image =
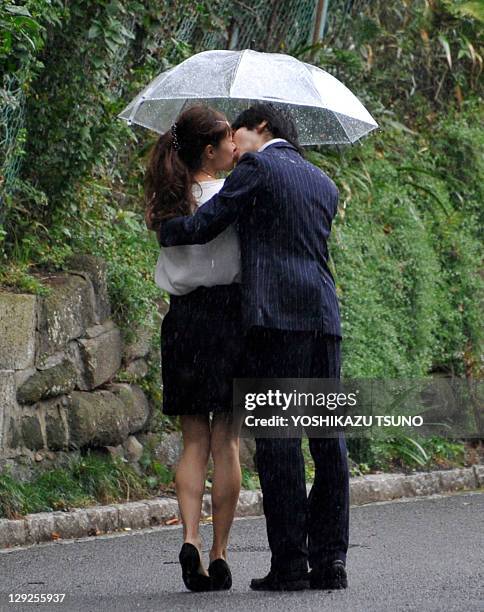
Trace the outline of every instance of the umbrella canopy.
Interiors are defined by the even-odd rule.
[[[233,120],[236,115],[256,102],[271,102],[291,113],[295,120],[301,145],[354,143],[379,126],[355,95],[337,79],[325,71],[286,54],[257,52],[252,50],[235,51],[223,50],[213,50],[196,54],[175,67],[161,73],[117,116],[122,119],[155,131],[161,134],[168,130],[181,112],[190,105],[203,102],[225,113],[229,120]]]

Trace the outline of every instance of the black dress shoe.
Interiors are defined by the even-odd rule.
[[[224,559],[220,558],[214,560],[210,563],[208,568],[208,572],[211,578],[212,578],[213,590],[227,590],[231,588],[232,584],[232,578],[231,571],[227,563]]]
[[[302,574],[298,577],[294,577],[288,578],[275,571],[271,570],[267,576],[259,579],[251,579],[250,588],[254,590],[283,591],[295,591],[309,588],[308,574]]]
[[[212,578],[204,574],[200,571],[202,565],[198,549],[190,543],[184,543],[179,554],[179,559],[182,569],[182,577],[185,585],[189,590],[198,592],[203,591],[209,591],[213,590]]]
[[[346,571],[344,562],[341,560],[336,560],[319,568],[313,568],[309,573],[310,589],[340,589],[347,588],[348,584]]]

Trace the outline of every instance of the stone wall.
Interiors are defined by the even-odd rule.
[[[111,382],[121,369],[142,378],[148,371],[147,359],[151,357],[159,359],[159,355],[150,355],[151,333],[146,329],[138,329],[137,338],[131,345],[124,342],[120,330],[112,320],[106,284],[106,267],[103,260],[87,255],[72,258],[69,273],[46,273],[42,275],[42,282],[53,290],[48,296],[15,293],[0,288],[0,467],[10,464],[18,472],[27,473],[36,465],[59,465],[85,447],[114,447],[127,444],[133,452],[132,434],[145,433],[153,409],[139,385]]]

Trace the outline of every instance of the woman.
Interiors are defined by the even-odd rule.
[[[240,252],[236,230],[231,226],[208,244],[161,248],[155,274],[156,283],[170,294],[170,308],[162,323],[161,343],[164,415],[179,415],[183,439],[183,452],[176,473],[175,484],[183,524],[184,542],[179,557],[184,582],[187,588],[194,591],[230,589],[232,582],[226,549],[241,485],[238,429],[232,418],[232,379],[236,376],[243,343],[243,334],[240,307]],[[174,216],[190,214],[223,186],[223,179],[217,179],[217,174],[233,167],[234,146],[230,126],[224,115],[206,106],[197,105],[183,112],[169,131],[160,137],[152,151],[145,179],[145,196],[151,219],[161,220]],[[207,465],[211,453],[214,465],[212,492],[213,536],[208,573],[201,561],[201,543],[199,528]]]

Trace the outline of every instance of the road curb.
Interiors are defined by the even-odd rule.
[[[60,539],[68,539],[92,536],[124,530],[140,529],[167,524],[171,520],[179,518],[178,500],[171,498],[163,497],[146,500],[117,504],[76,509],[66,512],[60,511],[31,514],[17,520],[0,519],[0,548],[28,545]],[[478,464],[471,467],[411,474],[376,474],[350,478],[350,499],[352,505],[362,505],[374,502],[457,491],[473,490],[484,487],[484,464]],[[257,516],[263,514],[261,490],[243,490],[240,495],[236,513],[237,517]],[[202,513],[204,518],[211,516],[211,503],[210,494],[205,494],[203,500]]]

